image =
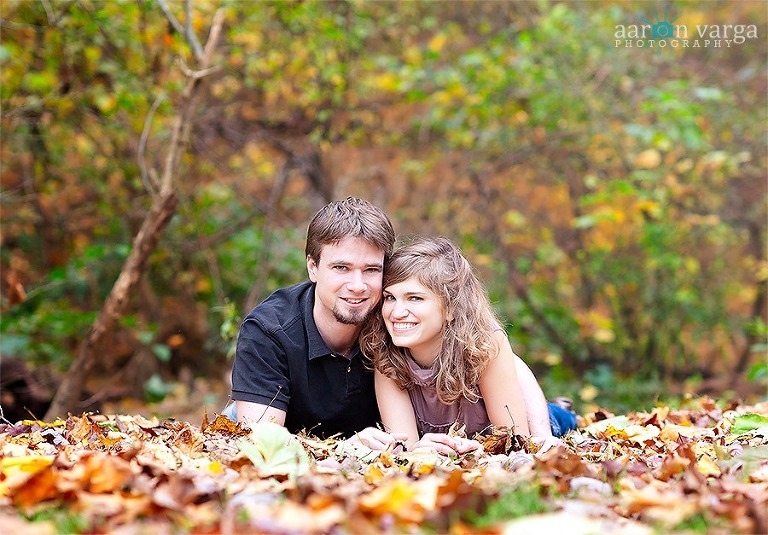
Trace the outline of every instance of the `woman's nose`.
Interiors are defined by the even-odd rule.
[[[409,316],[409,310],[405,306],[405,305],[401,303],[395,302],[393,307],[392,312],[393,317],[399,318],[403,318]]]

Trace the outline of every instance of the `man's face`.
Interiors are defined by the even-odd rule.
[[[384,256],[384,252],[360,237],[348,237],[335,244],[327,244],[322,247],[319,262],[307,257],[307,266],[310,280],[316,283],[316,297],[315,310],[316,320],[334,320],[341,323],[351,325],[360,325],[370,316],[381,297]]]

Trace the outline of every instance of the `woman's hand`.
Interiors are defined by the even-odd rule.
[[[405,448],[405,443],[408,438],[408,434],[398,433],[389,433],[373,427],[368,427],[352,436],[348,441],[352,443],[358,442],[373,450],[381,450],[392,449],[394,452],[399,447],[402,452]]]
[[[565,444],[561,439],[550,435],[546,436],[531,436],[531,442],[538,448],[535,454],[536,457],[540,457],[549,451]]]
[[[421,448],[428,448],[433,449],[439,453],[446,455],[451,455],[456,454],[460,455],[469,452],[478,450],[482,451],[482,446],[478,441],[459,437],[453,437],[446,434],[436,433],[427,433],[417,442],[413,445],[412,449]]]

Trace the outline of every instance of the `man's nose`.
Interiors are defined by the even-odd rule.
[[[362,273],[358,271],[352,271],[350,275],[350,279],[347,284],[350,291],[355,291],[359,292],[367,289],[367,285],[364,277]]]

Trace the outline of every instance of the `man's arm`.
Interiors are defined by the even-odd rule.
[[[284,426],[285,424],[286,412],[282,410],[266,405],[252,402],[242,401],[236,401],[237,421],[248,426],[255,424],[266,422],[272,422]]]
[[[530,432],[533,437],[551,437],[552,435],[549,416],[549,412],[546,399],[540,386],[533,373],[527,365],[519,356],[515,355],[515,361],[518,380],[523,396],[525,402]]]

